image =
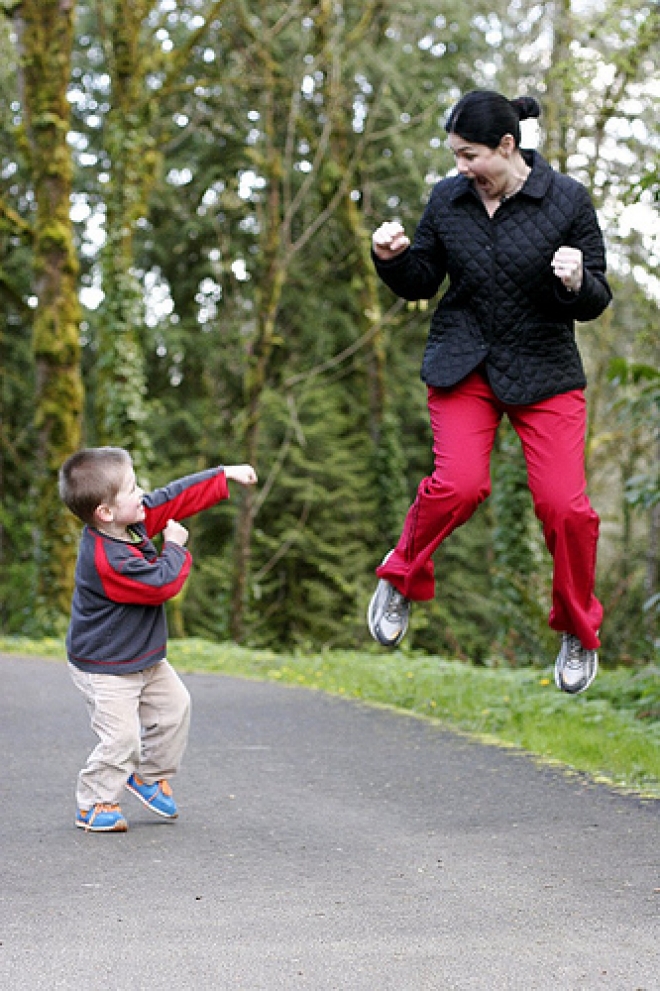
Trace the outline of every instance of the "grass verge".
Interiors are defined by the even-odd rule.
[[[653,798],[660,798],[660,669],[651,666],[638,670],[602,671],[587,694],[573,698],[555,690],[552,669],[492,669],[406,652],[335,651],[283,654],[193,639],[170,642],[169,658],[179,671],[213,673],[272,680],[322,690],[336,695],[386,705],[438,721],[449,728],[472,734],[487,742],[515,746],[547,760],[553,760],[605,783]],[[64,659],[61,640],[30,641],[23,638],[0,638],[0,651]]]

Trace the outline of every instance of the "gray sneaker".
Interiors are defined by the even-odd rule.
[[[555,663],[555,683],[560,690],[572,694],[578,694],[585,691],[593,682],[596,676],[598,668],[598,655],[596,650],[584,648],[579,639],[573,634],[563,633],[561,648]]]
[[[390,583],[384,579],[380,579],[368,609],[368,625],[372,637],[383,646],[394,647],[398,645],[403,638],[407,630],[411,606],[411,602]],[[383,564],[389,558],[391,551],[384,557]]]

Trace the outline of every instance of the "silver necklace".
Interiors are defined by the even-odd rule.
[[[518,177],[516,184],[511,192],[505,192],[500,198],[500,203],[504,203],[515,196],[526,182],[527,176],[522,177]]]

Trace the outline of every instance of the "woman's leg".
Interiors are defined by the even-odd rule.
[[[598,634],[603,614],[602,606],[594,594],[597,543],[599,531],[599,518],[587,498],[584,459],[584,444],[586,424],[586,402],[582,390],[575,390],[530,406],[506,408],[510,419],[522,442],[536,514],[542,523],[545,540],[554,562],[552,601],[549,624],[553,630],[574,634],[585,649],[594,650],[600,645]]]
[[[391,555],[377,570],[377,575],[392,585],[408,599],[420,601],[433,598],[435,589],[432,555],[445,538],[457,527],[466,522],[490,492],[490,458],[496,431],[502,415],[501,408],[485,378],[480,373],[474,373],[452,390],[428,388],[428,405],[433,435],[435,464],[433,474],[420,482],[416,498],[407,515],[399,542]]]

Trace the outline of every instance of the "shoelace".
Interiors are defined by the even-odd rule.
[[[566,655],[567,653],[566,666],[573,669],[580,668],[586,659],[583,657],[584,649],[579,639],[573,635],[567,634],[565,640],[567,646]]]
[[[100,813],[109,812],[119,812],[121,807],[117,804],[107,803],[99,803],[93,807],[93,808],[90,812]],[[90,814],[88,811],[88,815]]]
[[[384,612],[385,617],[391,621],[400,621],[404,616],[407,608],[408,602],[407,598],[397,590],[394,590]]]
[[[170,785],[167,780],[163,779],[156,783],[162,793],[167,797],[171,797],[173,793]],[[134,775],[135,785],[142,786],[146,783],[136,774]]]
[[[98,803],[85,813],[81,809],[82,822],[86,831],[92,829],[98,816],[103,813],[118,813],[121,817],[121,809],[119,805],[115,803]]]
[[[98,803],[86,812],[82,811],[81,812],[82,819],[86,827],[91,827],[99,814],[108,813],[116,813],[121,814],[121,809],[118,804],[108,803]]]

